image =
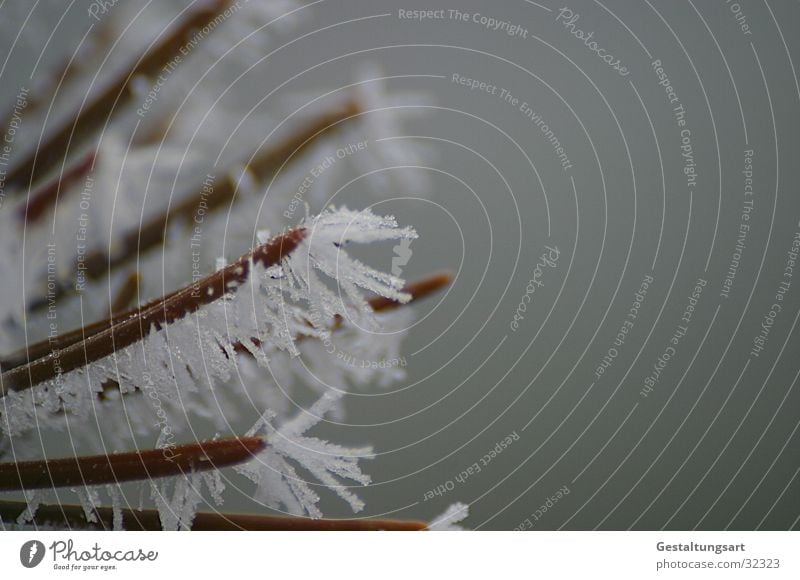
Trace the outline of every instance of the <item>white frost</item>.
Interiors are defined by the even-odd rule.
[[[368,485],[371,480],[358,466],[358,459],[370,459],[374,456],[371,447],[349,448],[329,443],[317,438],[305,436],[305,432],[319,422],[335,405],[341,394],[329,391],[311,407],[293,418],[276,427],[272,413],[264,414],[248,435],[261,435],[267,438],[268,447],[252,461],[235,469],[256,483],[257,488],[254,498],[268,506],[277,509],[284,509],[295,515],[307,515],[314,518],[322,517],[322,513],[317,506],[319,496],[296,470],[297,465],[312,475],[316,480],[348,503],[355,513],[364,509],[364,503],[340,480],[350,480],[362,485]]]
[[[434,518],[429,524],[428,529],[434,531],[460,531],[465,529],[457,524],[465,519],[469,516],[469,505],[459,502],[450,505],[444,513]]]

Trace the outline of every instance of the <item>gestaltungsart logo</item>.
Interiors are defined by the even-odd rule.
[[[30,540],[23,544],[20,550],[20,560],[22,565],[27,568],[33,568],[41,563],[45,555],[46,550],[44,544],[37,540]]]

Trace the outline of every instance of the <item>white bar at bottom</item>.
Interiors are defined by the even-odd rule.
[[[796,532],[356,532],[202,532],[182,533],[140,532],[0,532],[0,563],[3,578],[83,577],[110,578],[173,578],[192,580],[187,574],[198,574],[203,578],[318,578],[327,579],[373,577],[381,580],[443,577],[455,579],[556,578],[582,576],[604,578],[800,578],[800,535]],[[31,557],[31,541],[39,541],[45,552],[36,567],[26,568],[21,560],[38,556],[39,544]]]

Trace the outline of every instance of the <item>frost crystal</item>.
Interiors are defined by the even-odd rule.
[[[329,206],[344,166],[358,171],[377,195],[418,194],[427,189],[421,142],[403,135],[399,122],[426,109],[419,96],[387,89],[379,71],[367,68],[348,88],[300,99],[273,117],[265,108],[280,97],[228,91],[269,52],[266,41],[310,12],[295,0],[224,2],[181,0],[177,3],[156,3],[146,10],[131,2],[103,12],[96,37],[87,41],[69,73],[35,80],[31,97],[53,96],[47,107],[30,107],[14,147],[20,156],[35,150],[60,127],[73,122],[77,111],[120,79],[129,79],[126,92],[101,130],[87,126],[85,148],[61,167],[57,204],[35,199],[50,184],[45,176],[29,191],[17,191],[0,201],[0,272],[0,352],[7,352],[107,317],[129,276],[136,274],[137,303],[144,303],[182,287],[270,236],[299,221],[306,236],[279,264],[265,267],[251,259],[246,279],[229,283],[222,297],[177,320],[150,328],[144,338],[96,361],[19,392],[10,392],[0,400],[0,459],[17,461],[56,455],[43,447],[58,443],[41,437],[44,430],[62,430],[77,455],[169,447],[213,434],[241,433],[259,417],[251,432],[265,437],[267,448],[238,470],[256,484],[255,499],[274,509],[321,518],[319,489],[328,488],[358,512],[365,506],[351,488],[370,484],[358,461],[374,457],[370,447],[346,448],[307,434],[324,418],[342,419],[346,389],[367,384],[388,387],[406,376],[400,344],[411,321],[407,310],[374,313],[367,299],[373,294],[401,303],[409,301],[401,279],[366,265],[345,252],[348,243],[409,242],[417,237],[413,228],[400,228],[393,217]],[[225,485],[218,470],[129,485],[155,502],[164,530],[190,529],[198,506],[207,501],[222,504]],[[153,99],[154,78],[129,73],[145,47],[180,31],[195,13],[210,10],[210,22],[184,39],[189,54],[179,67],[171,67]],[[110,504],[114,529],[122,529],[126,498],[120,485],[70,488],[80,501],[87,522],[98,524],[96,507]],[[25,491],[27,508],[16,524],[32,526],[37,508],[50,500],[63,501],[61,490]],[[153,245],[131,252],[128,242],[168,214],[169,222]],[[295,195],[312,167],[324,159],[337,159],[297,200]],[[83,258],[96,265],[105,260],[111,271],[98,269],[73,292]],[[27,27],[31,44],[47,36],[33,19]],[[202,223],[202,253],[196,259],[193,238]],[[282,159],[310,131],[315,135],[289,157]],[[318,396],[308,409],[297,411],[299,399]],[[445,528],[462,519],[449,512],[442,519]],[[15,6],[12,26],[30,11]],[[259,171],[252,160],[265,150],[269,153]],[[197,203],[199,188],[218,197]],[[134,109],[147,101],[146,115]]]
[[[123,520],[122,505],[123,497],[119,485],[112,485],[110,484],[105,487],[107,492],[112,501],[113,525],[113,530],[118,531],[123,529]]]
[[[306,434],[326,415],[341,417],[343,393],[348,384],[359,384],[380,376],[383,385],[401,377],[399,344],[408,323],[408,312],[373,313],[363,293],[369,292],[400,302],[409,301],[401,279],[379,271],[347,255],[345,245],[411,239],[417,235],[412,228],[399,228],[394,218],[344,209],[330,209],[299,224],[306,232],[303,241],[278,265],[266,268],[251,260],[247,281],[228,288],[229,294],[162,328],[155,328],[142,340],[99,360],[21,392],[8,393],[0,405],[2,428],[11,437],[17,457],[37,453],[38,428],[67,429],[78,450],[109,452],[141,447],[143,438],[153,437],[153,425],[160,427],[154,447],[166,449],[180,435],[195,437],[197,420],[209,420],[220,430],[241,419],[243,398],[262,416],[250,432],[265,436],[268,446],[240,471],[257,484],[255,499],[270,507],[317,518],[322,516],[317,488],[330,488],[357,512],[365,506],[347,484],[366,485],[371,481],[359,468],[358,459],[372,457],[372,448],[346,448]],[[218,473],[198,473],[151,483],[151,496],[157,505],[164,529],[189,529],[204,486],[215,503],[221,503],[224,485]],[[308,409],[284,420],[288,406],[279,391],[303,377],[311,370],[325,394]],[[93,506],[101,505],[95,489],[75,489],[90,521],[94,521]],[[104,487],[113,504],[114,526],[121,526],[121,501],[118,490]],[[357,353],[375,364],[355,365],[343,359],[340,353]],[[77,418],[82,428],[69,427]],[[335,345],[334,355],[325,345]],[[107,392],[109,381],[116,387]]]
[[[428,527],[429,530],[436,531],[462,531],[463,527],[455,524],[469,517],[469,505],[459,502],[449,506],[445,512],[432,520]]]
[[[368,211],[357,212],[342,209],[326,211],[301,223],[307,232],[304,241],[281,263],[281,275],[277,278],[258,264],[252,264],[250,277],[240,287],[229,287],[230,294],[159,330],[153,328],[146,338],[85,367],[58,376],[23,392],[11,393],[3,399],[2,429],[10,435],[17,436],[37,425],[43,427],[61,424],[60,411],[64,410],[84,418],[101,411],[105,405],[96,401],[96,396],[110,380],[115,382],[122,394],[144,391],[142,411],[149,407],[152,415],[166,414],[173,424],[183,424],[187,414],[207,415],[217,409],[216,387],[230,381],[237,371],[237,358],[234,345],[241,344],[265,367],[272,352],[283,350],[293,355],[300,354],[294,339],[298,335],[327,336],[336,317],[363,327],[378,328],[378,324],[363,295],[364,290],[401,302],[410,298],[401,291],[404,282],[396,277],[382,273],[348,256],[341,247],[350,242],[370,243],[385,240],[409,239],[417,236],[411,228],[398,228],[395,218],[377,216]]]
[[[150,482],[151,490],[151,498],[156,502],[163,530],[168,531],[178,531],[184,529],[190,529],[195,515],[197,506],[202,502],[201,485],[203,481],[201,474],[192,474],[188,476],[168,479],[158,482]]]
[[[347,448],[304,435],[306,431],[318,423],[335,405],[341,395],[329,391],[311,407],[277,427],[273,425],[274,417],[271,413],[265,414],[250,431],[249,435],[264,435],[267,439],[269,447],[252,461],[235,469],[256,483],[257,488],[254,498],[270,507],[286,510],[293,514],[318,518],[323,515],[316,505],[320,498],[310,486],[296,471],[295,464],[314,476],[321,484],[332,490],[349,504],[355,513],[365,508],[363,502],[342,483],[340,479],[350,480],[366,486],[372,480],[358,468],[358,458],[372,459],[372,447],[356,448]]]

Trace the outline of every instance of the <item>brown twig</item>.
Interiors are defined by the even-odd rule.
[[[135,304],[138,293],[140,281],[140,276],[138,272],[131,272],[125,280],[119,289],[116,296],[110,306],[110,312],[112,316],[125,312],[130,309],[131,304]]]
[[[406,285],[402,291],[411,296],[411,301],[417,301],[426,297],[443,288],[451,283],[453,279],[453,275],[448,272],[443,272],[411,283]],[[373,311],[377,312],[395,309],[404,304],[382,296],[372,297],[368,302]],[[343,325],[344,321],[340,315],[336,315],[335,319],[331,330],[335,331]]]
[[[143,306],[134,308],[114,315],[112,317],[40,342],[34,343],[0,359],[0,364],[6,373],[49,355],[54,351],[62,351],[80,344],[89,338],[107,331],[121,321],[132,319],[142,312],[169,301],[178,291]],[[437,291],[451,283],[453,276],[449,273],[440,273],[409,284],[403,288],[403,292],[411,295],[411,301],[418,301]],[[369,299],[370,306],[376,312],[390,310],[403,304],[381,296]],[[331,330],[335,331],[343,325],[342,317],[337,315]],[[234,348],[241,353],[250,352],[238,343]],[[258,346],[258,340],[253,341]],[[84,350],[79,345],[79,350]]]
[[[162,214],[145,223],[141,227],[123,234],[119,244],[119,251],[113,255],[108,255],[103,252],[94,252],[89,254],[86,259],[88,277],[94,279],[98,278],[110,270],[123,264],[139,256],[144,252],[163,243],[170,224],[180,220],[190,223],[197,214],[198,208],[202,207],[207,214],[226,206],[234,201],[237,189],[235,178],[227,173],[220,182],[213,185],[213,196],[203,191],[177,204]],[[254,158],[247,168],[259,182],[263,181],[274,171],[302,151],[313,141],[357,113],[356,105],[350,101],[345,107],[327,112],[311,122],[284,142]],[[74,284],[69,282],[68,287],[73,288]]]
[[[29,225],[43,216],[47,208],[55,204],[61,192],[80,180],[90,172],[96,160],[96,152],[89,152],[83,160],[61,174],[56,175],[53,179],[39,190],[30,194],[25,206],[20,207],[17,216],[18,220]]]
[[[14,352],[0,358],[0,367],[4,372],[29,363],[50,354],[55,350],[59,351],[109,329],[115,324],[132,317],[160,303],[168,300],[178,293],[180,289],[140,306],[136,306],[121,312],[113,312],[111,317],[87,325],[26,346]]]
[[[415,301],[426,297],[449,285],[453,280],[453,274],[449,272],[442,272],[408,284],[404,287],[403,292],[411,295],[413,301]],[[371,299],[369,302],[372,309],[377,312],[393,309],[403,305],[389,298],[379,296]]]
[[[305,236],[305,230],[297,227],[254,249],[226,267],[161,299],[136,309],[126,318],[118,318],[97,324],[99,331],[58,351],[52,351],[36,359],[26,358],[32,362],[9,369],[0,375],[0,398],[10,391],[20,391],[103,358],[145,338],[153,328],[157,330],[196,311],[201,307],[235,291],[240,284],[246,281],[250,273],[250,263],[260,263],[265,267],[276,265],[287,255],[294,250]]]
[[[427,524],[423,521],[383,519],[315,519],[296,517],[262,515],[197,512],[190,528],[195,531],[378,531],[382,530],[395,531],[422,531],[427,529]],[[88,522],[83,507],[76,505],[41,505],[32,520],[31,525],[85,530],[90,529],[108,530],[113,529],[113,509],[105,507],[95,508],[94,513],[98,522]],[[131,531],[157,531],[162,529],[158,512],[152,509],[126,509],[121,509],[124,529]],[[0,501],[0,520],[14,524],[27,508],[26,502],[10,501]]]
[[[10,491],[108,484],[179,475],[187,473],[214,470],[244,462],[265,448],[266,442],[261,437],[241,437],[156,449],[116,454],[8,463],[0,464],[0,491]]]
[[[94,251],[87,254],[84,261],[87,279],[98,279],[114,268],[124,265],[140,256],[144,252],[163,244],[170,225],[178,221],[191,224],[200,208],[208,215],[235,202],[237,184],[234,176],[226,172],[221,180],[213,185],[213,195],[209,195],[206,184],[196,193],[134,229],[123,233],[113,255],[102,251]],[[338,106],[322,113],[281,142],[259,154],[255,155],[246,168],[258,182],[263,182],[286,164],[295,159],[314,142],[324,135],[341,128],[342,124],[358,116],[361,111],[359,103],[353,98]],[[58,197],[60,182],[57,182],[35,197],[28,207],[28,213],[37,216]],[[28,310],[35,311],[43,308],[54,298],[59,298],[69,293],[75,286],[73,279],[57,282],[49,299],[32,300],[28,305]]]
[[[179,49],[190,40],[195,31],[209,24],[230,5],[231,0],[218,0],[214,2],[204,3],[146,49],[132,65],[118,77],[109,83],[106,89],[92,97],[74,118],[68,121],[36,149],[10,170],[6,182],[8,187],[22,190],[35,183],[66,161],[70,149],[75,150],[107,123],[126,101],[132,100],[134,93],[131,87],[131,80],[137,76],[150,77],[155,75],[174,57],[179,54]]]
[[[15,352],[0,358],[0,366],[6,372],[16,369],[49,355],[55,350],[60,351],[74,346],[94,336],[107,331],[120,322],[136,317],[140,312],[144,312],[172,299],[181,289],[170,294],[139,307],[135,307],[124,312],[114,313],[112,317],[60,335],[56,337],[31,344]],[[440,273],[409,284],[402,291],[411,294],[411,301],[416,301],[429,295],[448,285],[452,280],[452,273]],[[397,308],[401,304],[385,297],[373,297],[368,302],[375,312]],[[339,328],[344,321],[338,316],[334,321],[332,330]],[[240,345],[237,351],[246,352],[245,348]],[[0,396],[4,395],[0,390]]]

